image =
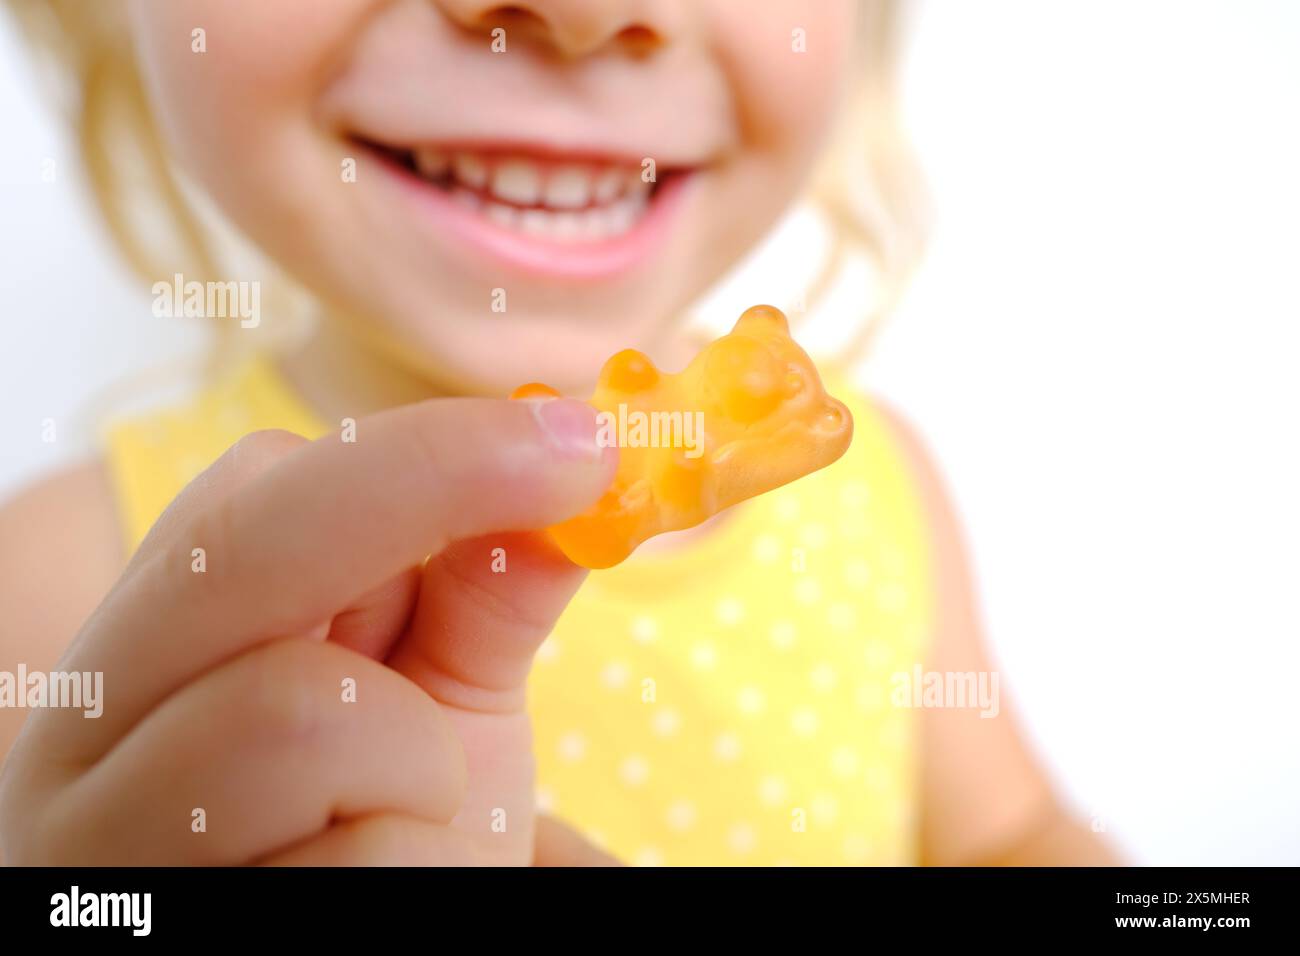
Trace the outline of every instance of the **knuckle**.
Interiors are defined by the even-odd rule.
[[[24,808],[25,802],[19,797],[20,785],[14,765],[15,761],[9,760],[0,770],[0,859],[7,865],[22,865],[29,857],[29,846],[33,827],[20,825],[19,821],[29,816]]]
[[[322,646],[305,640],[278,640],[247,657],[245,671],[245,686],[241,689],[243,712],[255,737],[268,743],[302,745],[318,739],[326,733],[332,721],[329,704],[333,691],[328,682]]]
[[[482,862],[468,836],[458,830],[395,814],[384,814],[341,825],[349,828],[345,865],[374,866],[469,866]]]
[[[251,470],[282,457],[309,441],[304,437],[284,429],[263,429],[246,434],[231,446],[230,453],[238,470],[242,472]]]
[[[50,817],[58,800],[58,793],[38,785],[33,778],[33,771],[20,759],[11,757],[0,769],[0,865],[11,866],[48,865],[57,858],[57,850],[47,834],[51,832]]]
[[[213,585],[232,584],[236,581],[241,562],[236,552],[238,540],[236,507],[232,498],[227,496],[216,500],[198,512],[187,522],[185,532],[177,536],[170,547],[173,567],[186,570],[189,584],[211,591]],[[196,563],[202,554],[201,572]]]
[[[435,556],[439,566],[458,587],[462,596],[470,600],[487,621],[489,630],[518,638],[535,638],[539,641],[555,627],[554,617],[538,608],[535,603],[520,596],[517,591],[493,589],[475,578],[454,558],[442,554]]]
[[[357,855],[362,865],[379,865],[392,864],[403,859],[408,853],[412,835],[409,826],[402,820],[390,815],[385,815],[367,820],[367,825],[358,832],[354,832]]]
[[[403,457],[410,472],[418,481],[420,486],[431,490],[432,500],[438,507],[440,512],[437,524],[440,530],[455,517],[454,497],[458,484],[459,476],[454,472],[457,466],[453,456],[449,454],[448,443],[443,427],[420,422],[421,427],[414,427],[404,433],[406,448]],[[434,554],[446,546],[446,537],[440,537],[430,549]]]

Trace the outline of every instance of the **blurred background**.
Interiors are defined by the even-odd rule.
[[[1148,864],[1300,864],[1300,543],[1300,4],[1280,0],[988,0],[978,4],[930,0],[915,6],[904,80],[905,118],[929,178],[938,217],[925,266],[864,367],[865,381],[913,419],[944,468],[970,536],[993,654],[1036,746],[1079,812],[1112,835],[1133,861]],[[0,303],[0,497],[91,448],[84,412],[98,389],[203,347],[197,325],[152,319],[149,289],[121,269],[90,209],[71,143],[37,97],[35,77],[7,19],[0,19]],[[800,269],[800,223],[791,221],[727,287],[742,290],[754,269]],[[39,440],[45,418],[60,424],[58,442]]]

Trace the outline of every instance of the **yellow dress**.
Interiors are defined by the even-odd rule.
[[[635,555],[616,569],[593,572],[539,652],[530,685],[540,807],[565,819],[626,862],[651,865],[775,865],[910,864],[917,858],[915,713],[890,704],[891,677],[924,659],[933,597],[921,502],[880,412],[841,383],[829,382],[831,392],[847,402],[855,418],[855,438],[844,458],[821,472],[741,505],[713,531],[682,549]],[[328,430],[285,385],[271,362],[260,358],[183,406],[118,424],[107,433],[107,452],[128,544],[133,550],[165,506],[193,476],[248,431],[282,427],[314,438]]]

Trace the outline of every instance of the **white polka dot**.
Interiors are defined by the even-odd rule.
[[[741,621],[744,616],[744,604],[738,599],[731,596],[720,601],[716,608],[716,616],[721,623],[728,626],[733,626]]]
[[[740,740],[734,733],[725,732],[716,738],[714,750],[718,759],[725,761],[733,761],[739,758],[742,748]]]
[[[800,579],[795,586],[794,591],[795,599],[804,604],[812,604],[821,599],[822,589],[820,583],[817,578],[809,576]]]
[[[800,504],[799,499],[791,495],[787,494],[779,498],[775,507],[775,512],[778,518],[783,521],[792,521],[798,518],[800,511]]]
[[[756,687],[750,686],[741,689],[737,696],[737,705],[742,712],[749,715],[753,715],[761,712],[765,704],[765,699],[761,690]]]
[[[574,731],[564,735],[559,741],[559,755],[565,762],[578,762],[585,756],[587,745],[586,741],[581,733]]]
[[[727,837],[728,846],[735,854],[746,854],[751,852],[755,849],[757,842],[757,836],[753,827],[746,823],[736,823],[729,829]]]
[[[651,720],[652,731],[659,736],[666,737],[673,735],[679,728],[681,723],[680,716],[673,708],[658,708]]]
[[[828,620],[831,628],[840,631],[851,631],[857,626],[857,611],[854,606],[846,602],[836,602],[828,609]]]
[[[542,813],[549,813],[554,811],[555,807],[555,802],[553,792],[548,788],[538,788],[535,793],[535,801],[536,809]]]
[[[884,691],[879,683],[867,683],[858,686],[855,696],[855,702],[862,711],[872,712],[880,710],[884,703]]]
[[[813,820],[820,825],[827,826],[832,825],[838,817],[839,811],[839,804],[837,799],[829,793],[820,793],[815,795],[810,804],[810,814]]]
[[[876,639],[868,642],[865,648],[865,657],[867,665],[874,670],[882,670],[888,668],[893,658],[893,652],[891,646],[885,641]]]
[[[806,525],[801,529],[800,538],[803,544],[810,549],[817,549],[823,547],[828,537],[825,527],[821,524],[811,523]]]
[[[907,723],[891,719],[881,730],[879,738],[886,748],[895,751],[901,751],[907,748],[910,741],[910,731]]]
[[[840,491],[840,502],[844,507],[852,509],[861,508],[866,505],[870,497],[869,487],[864,481],[854,481],[845,484]]]
[[[650,774],[650,766],[647,760],[639,755],[629,755],[620,766],[620,778],[629,786],[639,786],[645,783]]]
[[[560,644],[557,638],[553,636],[547,638],[540,646],[536,654],[536,659],[538,663],[545,664],[551,663],[557,659],[560,653]]]
[[[797,709],[791,716],[791,725],[795,732],[802,736],[811,736],[816,733],[820,722],[816,712],[808,708]]]
[[[677,831],[684,831],[690,829],[694,824],[697,818],[697,812],[695,807],[691,802],[684,800],[676,800],[668,808],[666,814],[666,820],[669,827]]]
[[[873,764],[868,766],[864,774],[864,780],[868,788],[877,791],[886,791],[890,789],[894,781],[893,775],[887,767],[881,764]]]
[[[654,619],[644,616],[639,616],[632,621],[631,631],[632,637],[637,642],[643,644],[651,643],[657,638],[659,631],[657,623]]]
[[[788,797],[789,789],[785,780],[781,777],[768,775],[762,778],[759,784],[759,800],[768,807],[780,806]]]
[[[872,577],[870,566],[866,560],[858,558],[850,561],[846,564],[844,571],[845,579],[849,586],[858,589],[865,588]]]
[[[842,850],[845,861],[853,865],[864,865],[870,861],[872,848],[871,843],[867,838],[859,834],[851,834],[845,838]]]
[[[791,648],[796,643],[797,631],[795,625],[787,620],[781,620],[773,623],[770,633],[770,638],[774,646],[783,650]]]
[[[906,588],[896,582],[890,582],[876,589],[876,600],[878,605],[888,613],[898,613],[905,609],[908,603],[908,594]]]
[[[691,662],[696,667],[703,670],[710,670],[717,664],[717,650],[711,643],[701,642],[693,647],[690,653]]]
[[[769,534],[762,534],[755,539],[753,549],[754,556],[759,562],[770,563],[776,561],[780,556],[782,549],[780,541],[776,536]]]
[[[823,693],[829,692],[834,688],[837,678],[835,669],[829,662],[821,662],[812,668],[810,675],[810,680],[814,689]]]
[[[860,762],[860,758],[857,752],[851,747],[843,746],[835,749],[831,757],[831,767],[834,774],[843,778],[851,777],[857,772]]]
[[[623,688],[626,684],[629,676],[629,670],[626,664],[616,661],[607,664],[601,673],[601,682],[607,689],[616,690]]]
[[[872,524],[863,517],[856,517],[851,514],[844,517],[837,526],[839,538],[845,542],[856,543],[872,534]]]
[[[658,848],[646,846],[640,849],[635,853],[632,859],[633,865],[640,867],[659,867],[664,865],[665,859],[664,854]]]

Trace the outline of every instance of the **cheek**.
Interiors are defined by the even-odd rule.
[[[816,149],[835,112],[839,97],[852,67],[857,5],[849,0],[823,0],[817,3],[770,0],[760,4],[725,0],[714,5],[712,33],[717,39],[719,56],[730,75],[730,83],[750,146],[795,156],[808,156]]]
[[[134,0],[131,7],[133,34],[149,90],[165,134],[184,163],[203,178],[239,163],[256,163],[292,130],[304,131],[310,126],[312,101],[352,31],[377,0]]]
[[[738,257],[764,234],[797,197],[825,142],[853,65],[856,3],[851,0],[820,0],[816,3],[770,0],[759,3],[737,0],[717,0],[710,8],[716,20],[711,25],[715,55],[726,73],[734,111],[740,120],[741,140],[710,196],[715,211],[708,226],[708,246],[724,255],[723,267]]]

